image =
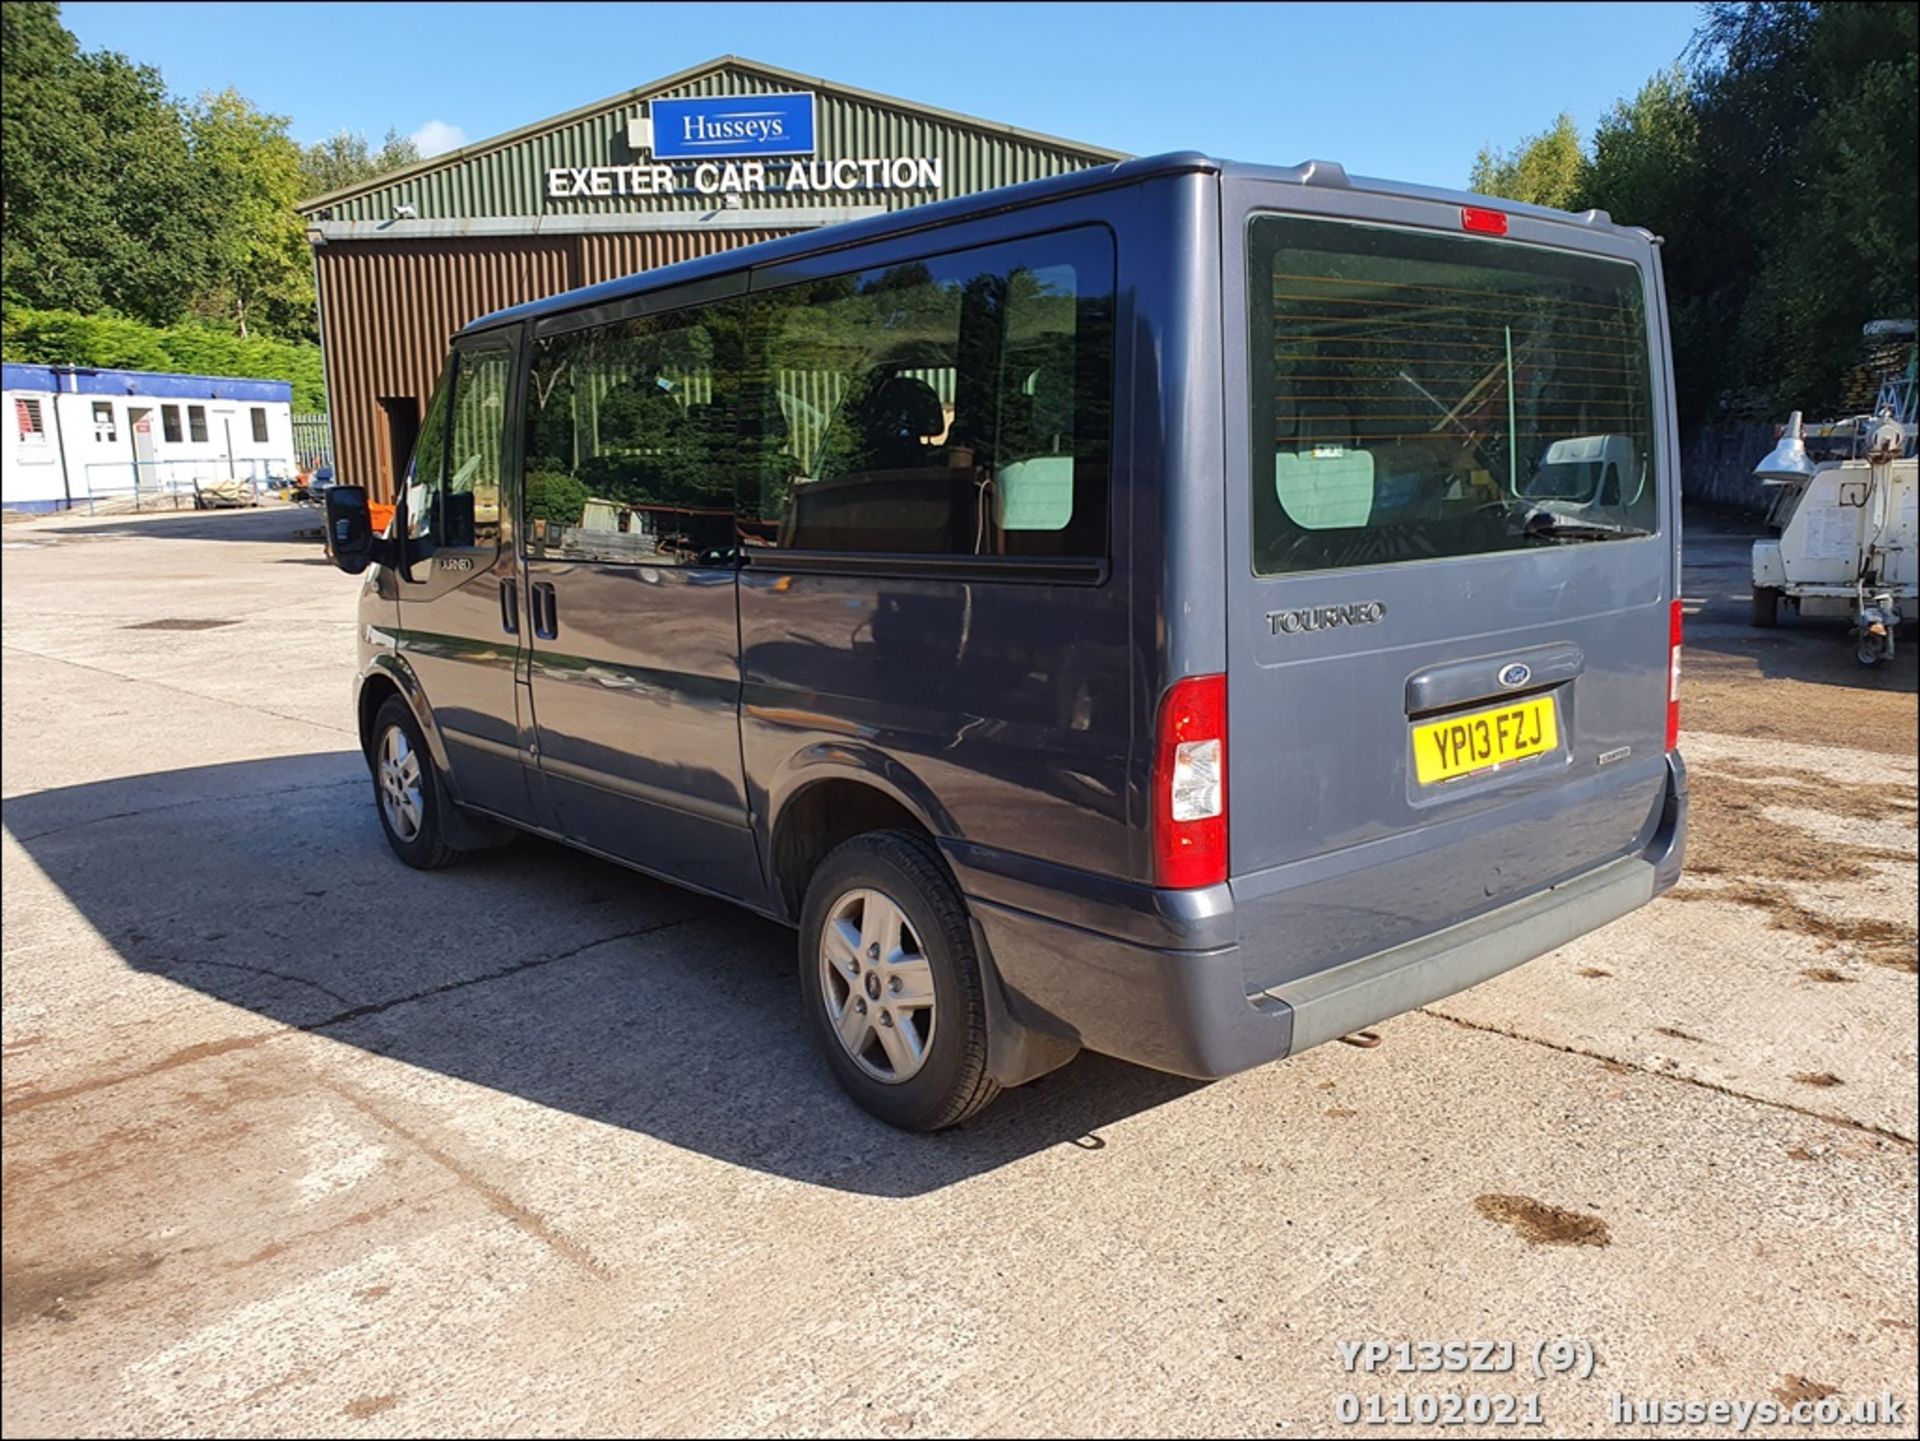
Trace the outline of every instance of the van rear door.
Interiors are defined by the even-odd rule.
[[[1489,216],[1471,223],[1511,233],[1474,233],[1455,203],[1243,180],[1225,182],[1228,431],[1229,791],[1231,878],[1243,929],[1278,942],[1248,948],[1251,985],[1264,987],[1430,933],[1635,851],[1651,838],[1664,800],[1678,516],[1663,319],[1654,249],[1642,234],[1535,215]]]

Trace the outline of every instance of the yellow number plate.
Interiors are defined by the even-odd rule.
[[[1559,743],[1556,706],[1552,697],[1544,697],[1508,706],[1456,716],[1416,726],[1412,732],[1416,777],[1421,785],[1443,782],[1557,749]]]

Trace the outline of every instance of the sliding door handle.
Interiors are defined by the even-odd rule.
[[[554,585],[549,582],[533,582],[530,587],[530,605],[534,634],[541,639],[555,639],[558,632],[557,607],[557,596]]]
[[[501,581],[500,592],[501,619],[504,631],[509,634],[519,634],[519,618],[518,589],[517,581],[509,579]]]

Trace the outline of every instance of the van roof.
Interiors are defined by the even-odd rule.
[[[1506,212],[1598,230],[1647,236],[1645,230],[1616,226],[1604,210],[1576,213],[1467,192],[1350,175],[1336,162],[1312,160],[1288,168],[1223,161],[1189,150],[1127,160],[909,208],[874,217],[809,230],[630,275],[493,312],[469,322],[460,333],[464,334],[629,298],[662,289],[888,237],[1155,178],[1184,173],[1212,173],[1228,178],[1348,190],[1454,203],[1487,204]]]

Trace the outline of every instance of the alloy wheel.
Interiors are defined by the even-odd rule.
[[[933,1039],[936,1016],[932,966],[914,929],[898,905],[878,890],[862,888],[846,892],[829,909],[819,941],[821,992],[831,1027],[850,1058],[874,1079],[894,1085],[909,1080],[922,1069]]]
[[[380,741],[376,771],[376,778],[380,804],[388,825],[401,842],[411,842],[419,835],[424,819],[423,777],[419,758],[403,728],[397,725],[387,727]]]

